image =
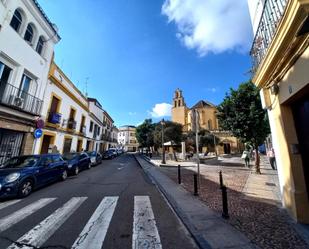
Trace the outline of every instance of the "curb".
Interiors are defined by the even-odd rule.
[[[204,239],[197,235],[193,232],[192,225],[189,225],[188,222],[187,218],[183,215],[182,216],[182,211],[179,209],[174,201],[168,194],[166,191],[156,180],[149,172],[147,172],[138,160],[137,155],[133,155],[136,161],[150,180],[157,186],[157,188],[165,198],[168,202],[170,206],[178,217],[193,239],[199,248],[204,249],[210,249],[212,248]],[[153,166],[158,167],[158,166],[145,158],[145,156],[141,155],[141,159],[146,161],[153,165]]]

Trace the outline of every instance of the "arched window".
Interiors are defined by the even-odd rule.
[[[19,10],[16,9],[12,18],[11,23],[10,21],[10,25],[15,31],[19,32],[19,28],[20,28],[22,21],[22,16]]]
[[[34,35],[34,30],[32,25],[30,24],[28,24],[24,37],[24,39],[30,43],[31,43]]]
[[[40,36],[36,47],[36,51],[40,54],[41,54],[44,46],[44,37],[42,36]]]

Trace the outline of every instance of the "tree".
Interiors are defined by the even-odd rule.
[[[217,145],[219,142],[219,138],[205,129],[201,129],[198,134],[199,136],[199,146],[200,150],[202,147],[214,147],[214,143],[215,141]],[[196,133],[192,131],[189,131],[185,136],[185,138],[186,144],[188,148],[195,148],[196,146]]]
[[[147,147],[149,150],[150,148],[150,147],[154,146],[154,134],[155,124],[152,123],[152,119],[145,119],[145,121],[140,125],[136,127],[136,137],[141,147]]]
[[[234,136],[244,143],[250,143],[254,147],[256,156],[255,161],[256,173],[260,173],[260,160],[258,152],[258,146],[263,143],[270,132],[270,130],[266,111],[262,109],[260,98],[259,91],[251,81],[241,84],[237,90],[231,89],[229,94],[227,94],[222,103],[218,107],[218,111],[217,115],[221,128],[232,132]]]
[[[181,124],[170,121],[164,121],[164,142],[172,141],[176,144],[180,144],[182,140],[183,136],[182,135],[182,126]],[[154,142],[157,147],[160,147],[162,144],[162,126],[161,122],[157,122],[159,123],[156,123],[154,133]]]

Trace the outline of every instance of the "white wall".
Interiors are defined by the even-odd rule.
[[[261,16],[263,11],[263,7],[265,2],[265,0],[248,0],[249,13],[250,13],[251,20],[253,31],[254,36],[256,32],[258,27]]]
[[[13,71],[9,80],[9,83],[17,87],[19,87],[23,73],[25,72],[33,79],[33,83],[30,93],[43,100],[44,89],[45,90],[49,68],[53,53],[54,46],[58,41],[58,39],[54,32],[49,25],[41,15],[31,0],[20,0],[10,1],[6,0],[4,5],[3,0],[0,0],[0,23],[2,27],[0,31],[0,60],[4,63],[12,67]],[[18,34],[10,25],[10,24],[14,11],[18,8],[22,9],[23,13],[23,23]],[[28,23],[32,23],[35,27],[35,33],[33,39],[32,45],[29,44],[23,39]],[[48,40],[45,44],[42,56],[35,51],[36,46],[40,35],[42,35]]]

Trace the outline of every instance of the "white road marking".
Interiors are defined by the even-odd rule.
[[[101,202],[95,211],[74,243],[71,249],[101,249],[104,240],[111,220],[119,197],[105,197]]]
[[[1,219],[0,220],[0,232],[1,232],[9,228],[17,223],[22,220],[26,218],[30,215],[38,210],[56,199],[57,198],[43,198],[39,200],[15,212]]]
[[[154,216],[152,209],[150,200],[148,196],[134,196],[134,211],[133,224],[133,228],[132,249],[140,249],[144,248],[151,249],[162,249],[162,247]]]
[[[1,203],[0,204],[0,210],[12,205],[19,202],[21,200],[10,200],[12,201],[8,201]]]
[[[73,197],[61,207],[58,209],[23,236],[14,243],[7,248],[10,249],[29,249],[41,247],[43,243],[47,241],[60,226],[72,215],[87,198],[88,197]]]
[[[121,170],[125,167],[119,167],[118,170]]]

